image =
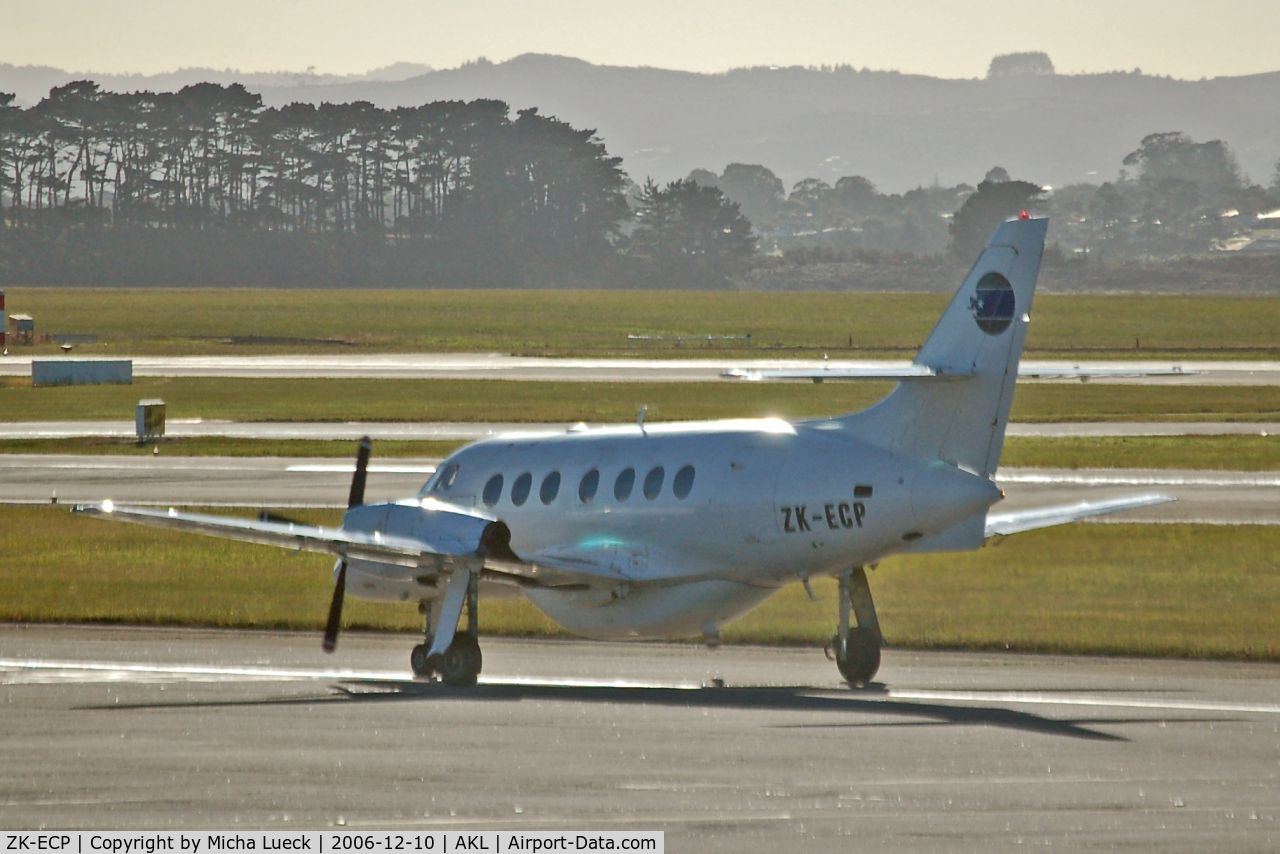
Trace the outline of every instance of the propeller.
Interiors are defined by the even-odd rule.
[[[345,558],[340,561],[322,644],[325,652],[332,653],[336,648],[344,599],[347,567]],[[371,451],[371,438],[365,435],[360,441],[348,502],[348,510],[363,504],[369,458]]]

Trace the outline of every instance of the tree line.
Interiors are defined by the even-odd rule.
[[[872,254],[953,254],[970,257],[997,221],[1024,208],[1054,216],[1050,245],[1057,256],[1117,261],[1198,254],[1247,246],[1253,234],[1274,230],[1280,208],[1280,161],[1268,187],[1251,182],[1243,175],[1229,146],[1221,140],[1198,141],[1183,132],[1149,133],[1120,161],[1114,180],[1049,188],[1034,180],[1014,180],[1005,168],[993,166],[978,184],[933,185],[899,193],[882,193],[866,176],[844,176],[831,183],[813,177],[797,181],[790,189],[765,165],[731,164],[719,175],[705,169],[693,169],[687,180],[715,188],[737,202],[759,231],[763,250],[802,259],[827,260]]]
[[[682,182],[648,188],[635,217],[627,199],[628,179],[593,130],[575,128],[565,122],[495,100],[445,101],[385,110],[366,102],[267,107],[242,85],[197,84],[169,93],[113,93],[88,80],[51,89],[49,96],[29,109],[16,108],[11,95],[0,94],[0,277],[76,278],[97,272],[108,279],[308,282],[316,276],[392,283],[535,284],[601,269],[636,278],[647,263],[695,284],[720,280],[754,251],[749,225],[721,194],[684,193]],[[661,237],[647,224],[661,220]],[[674,217],[683,230],[667,227]]]
[[[680,182],[634,184],[594,131],[495,100],[447,101],[384,110],[367,102],[264,106],[260,97],[240,85],[194,84],[173,92],[110,93],[89,80],[53,88],[46,99],[24,110],[0,92],[0,282],[171,284],[254,284],[718,286],[778,253],[799,261],[896,254],[971,256],[996,221],[1026,207],[1055,216],[1053,251],[1063,258],[1123,259],[1191,254],[1242,244],[1265,213],[1280,209],[1280,163],[1270,188],[1249,183],[1228,146],[1219,139],[1201,143],[1179,132],[1149,134],[1124,158],[1114,181],[1046,188],[994,166],[980,182],[883,193],[866,177],[806,178],[787,188],[766,165],[731,163],[719,174],[698,168]]]

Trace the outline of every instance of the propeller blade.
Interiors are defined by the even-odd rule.
[[[347,564],[345,560],[340,563],[322,645],[325,652],[331,653],[335,650],[340,626],[345,590]]]
[[[348,502],[348,509],[363,504],[368,464],[371,450],[371,437],[365,436],[360,441]]]

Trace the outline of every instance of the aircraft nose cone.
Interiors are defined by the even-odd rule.
[[[1000,489],[990,480],[964,471],[942,462],[936,462],[921,469],[912,481],[910,495],[912,512],[919,528],[926,533],[936,532],[986,509],[1001,498]]]

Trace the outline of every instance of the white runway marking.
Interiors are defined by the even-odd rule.
[[[136,682],[178,681],[197,682],[294,681],[375,681],[411,683],[405,671],[394,671],[243,666],[226,666],[0,658],[0,684],[17,685],[96,682]],[[1226,713],[1280,715],[1280,704],[1260,704],[1151,698],[1099,697],[1089,696],[1087,690],[1076,696],[1016,691],[984,692],[917,689],[889,689],[882,692],[840,692],[836,695],[863,701],[917,701],[963,703],[1064,706]],[[483,685],[500,686],[636,689],[659,690],[699,690],[703,687],[694,683],[575,679],[548,679],[491,675],[480,680]],[[814,694],[831,696],[830,690],[815,689]]]
[[[1086,473],[1072,473],[1068,471],[1034,472],[1025,472],[1014,470],[999,470],[995,476],[996,482],[1038,484],[1067,484],[1093,486],[1111,485],[1124,486],[1211,486],[1218,487],[1241,486],[1272,487],[1280,486],[1280,477],[1270,473],[1224,472],[1217,474],[1187,474],[1127,473],[1121,470],[1110,472],[1091,471]]]
[[[255,666],[228,666],[67,661],[0,658],[0,684],[31,684],[23,675],[42,674],[50,681],[72,682],[113,681],[156,681],[157,676],[184,681],[223,682],[254,681],[329,681],[358,680],[404,682],[412,682],[406,670],[384,671],[335,669],[279,668]],[[482,684],[587,688],[698,689],[697,684],[681,684],[620,680],[595,680],[567,679],[545,680],[520,677],[481,677]]]
[[[432,465],[424,466],[417,466],[386,464],[370,464],[367,470],[372,473],[407,474],[429,474],[436,472],[436,466]],[[304,464],[290,465],[285,469],[289,472],[326,473],[354,473],[354,464],[345,464]]]
[[[246,458],[243,463],[230,462],[223,459],[207,460],[196,457],[149,458],[145,457],[109,458],[101,460],[86,460],[83,455],[64,461],[48,455],[26,458],[20,455],[0,456],[0,468],[13,469],[126,471],[131,472],[142,470],[153,471],[254,472],[272,469],[271,465],[261,462],[271,458]],[[303,463],[284,466],[284,471],[304,473],[353,473],[354,463]],[[371,463],[368,467],[369,473],[400,474],[433,474],[437,466],[387,463]]]

